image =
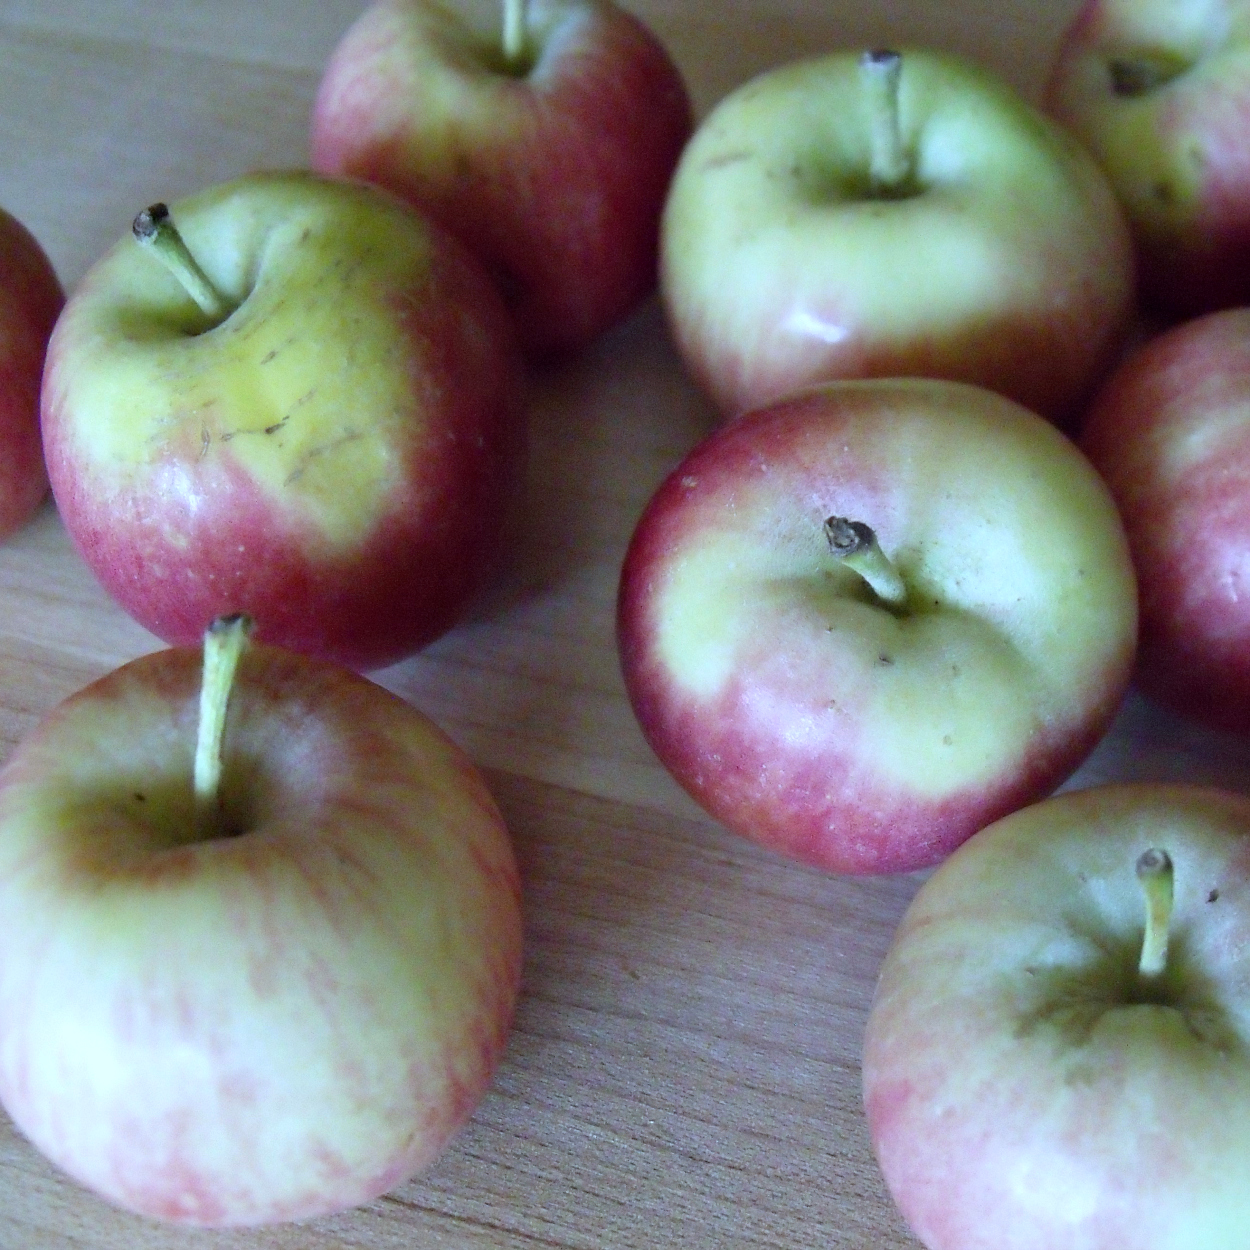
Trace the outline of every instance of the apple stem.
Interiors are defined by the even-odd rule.
[[[526,0],[503,0],[503,53],[506,65],[511,69],[518,70],[524,65],[528,51],[527,7]]]
[[[860,71],[867,101],[870,129],[870,154],[869,177],[874,194],[888,197],[900,193],[911,174],[911,164],[902,139],[899,104],[902,57],[897,51],[884,49],[867,51],[860,57]]]
[[[1136,872],[1144,894],[1146,906],[1146,924],[1139,964],[1139,974],[1149,978],[1157,977],[1164,971],[1166,964],[1170,923],[1173,907],[1173,864],[1167,852],[1156,847],[1144,852],[1136,861]]]
[[[219,791],[222,772],[222,750],[227,708],[239,660],[247,644],[252,628],[252,619],[242,613],[216,618],[205,633],[198,726],[194,764],[194,791],[196,826],[202,836],[210,836],[216,831],[219,811]]]
[[[830,516],[824,523],[824,533],[832,554],[844,564],[859,574],[883,603],[894,608],[904,607],[907,597],[907,588],[897,569],[881,549],[874,531],[864,523],[837,516]]]
[[[149,249],[161,260],[203,312],[216,324],[226,319],[233,310],[231,305],[212,283],[192,254],[173,222],[168,207],[162,203],[157,203],[139,213],[132,224],[132,232],[139,243]]]

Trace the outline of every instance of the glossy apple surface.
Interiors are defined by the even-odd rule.
[[[1125,524],[1139,580],[1141,599],[1139,678],[1143,688],[1168,706],[1219,728],[1250,731],[1250,309],[1215,312],[1176,327],[1147,343],[1123,362],[1093,405],[1080,442],[1111,488]]]
[[[0,540],[24,522],[47,493],[48,486],[39,433],[39,388],[48,338],[64,300],[61,286],[47,257],[34,237],[13,217],[0,208]]]
[[[1048,792],[1068,775],[1099,738],[1123,696],[1137,635],[1134,582],[1124,535],[1107,489],[1070,441],[1045,420],[986,390],[929,379],[835,383],[732,422],[694,450],[654,494],[634,533],[624,565],[618,601],[618,637],[626,686],[644,734],[663,763],[700,804],[731,829],[797,859],[842,872],[906,871],[933,864],[989,821]],[[860,576],[833,557],[822,526],[833,514],[870,526],[902,580],[906,598],[896,607],[882,601]]]
[[[255,174],[174,204],[173,217],[201,266],[236,308],[214,324],[155,258],[128,236],[96,264],[73,294],[53,333],[42,397],[43,437],[53,492],[71,538],[106,589],[142,624],[169,643],[192,646],[215,616],[245,611],[259,621],[261,639],[366,669],[412,654],[454,623],[490,568],[521,466],[524,439],[521,365],[506,310],[478,264],[449,236],[382,191],[326,178]]]
[[[1250,127],[1250,2],[1237,0],[1088,0],[1064,38],[1046,93],[1047,107],[1085,142],[1106,171],[1127,212],[1139,250],[1141,288],[1147,300],[1165,312],[1186,316],[1250,302],[1250,147],[1244,139]]]
[[[500,31],[476,27],[468,15],[432,0],[383,0],[366,10],[341,41],[325,70],[313,112],[311,146],[313,167],[332,173],[348,173],[388,187],[434,215],[486,261],[508,295],[524,344],[536,356],[579,348],[626,313],[656,286],[659,219],[672,171],[693,124],[682,76],[658,40],[636,17],[606,0],[535,0],[523,5],[524,39],[514,61],[504,59]]]
[[[348,671],[260,645],[244,656],[227,717],[221,815],[216,831],[197,832],[192,803],[192,759],[196,746],[200,652],[192,648],[155,653],[123,667],[60,705],[16,750],[0,774],[0,1098],[20,1130],[60,1167],[116,1204],[161,1219],[210,1226],[308,1218],[361,1203],[397,1185],[433,1158],[478,1102],[504,1044],[518,982],[522,944],[517,877],[507,830],[471,763],[430,722],[401,700]]]
[[[737,90],[712,110],[685,151],[673,182],[662,225],[661,288],[675,337],[693,374],[729,415],[760,406],[807,384],[838,378],[917,375],[968,381],[998,391],[1051,418],[1068,423],[1106,366],[1120,340],[1133,295],[1128,231],[1105,178],[1079,145],[987,72],[961,60],[931,51],[903,49],[898,87],[898,130],[906,171],[893,189],[877,190],[870,178],[874,110],[858,53],[841,53],[773,69]]]
[[[891,1194],[927,1250],[1206,1250],[1245,1245],[1250,1206],[1243,1173],[1250,1154],[1250,994],[1245,953],[1250,917],[1250,803],[1242,796],[1180,786],[1124,785],[1068,793],[1010,816],[965,843],[923,886],[904,918],[883,966],[864,1042],[864,1099],[872,1141]],[[1137,857],[1154,848],[1168,852],[1174,873],[1171,933],[1163,971],[1152,978],[1139,973],[1147,907],[1134,870]]]

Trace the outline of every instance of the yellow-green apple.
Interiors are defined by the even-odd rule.
[[[305,174],[262,174],[214,187],[159,213],[139,215],[136,238],[126,237],[96,264],[71,296],[51,338],[42,395],[43,436],[53,493],[74,543],[109,592],[146,627],[170,643],[192,645],[215,615],[243,610],[259,620],[260,639],[368,669],[416,651],[452,624],[481,583],[503,524],[523,453],[522,369],[508,312],[479,263],[448,234],[381,189]]]
[[[673,169],[693,124],[682,76],[661,44],[642,22],[608,0],[504,0],[502,34],[479,29],[465,13],[433,0],[382,0],[366,10],[336,48],[323,75],[311,119],[312,166],[325,172],[355,174],[396,191],[442,221],[483,257],[504,288],[527,350],[539,356],[568,351],[585,343],[631,310],[656,284],[659,218]]]
[[[1131,250],[1126,224],[1105,178],[1079,145],[988,72],[951,56],[923,50],[835,54],[773,69],[731,93],[705,120],[681,156],[662,223],[661,289],[676,340],[693,374],[729,415],[761,405],[807,384],[838,378],[920,375],[967,381],[997,390],[1055,420],[1070,421],[1120,343],[1133,298]]]
[[[938,379],[834,382],[732,421],[695,449],[656,491],[637,526],[624,563],[618,601],[618,637],[625,684],[644,734],[663,764],[706,810],[731,829],[800,860],[843,873],[903,871],[934,864],[981,826],[1057,786],[1095,745],[1123,698],[1136,638],[1135,584],[1123,531],[1107,489],[1071,441],[1039,416],[988,390]]]
[[[1140,283],[1144,299],[1162,311],[1185,316],[1250,302],[1250,149],[1245,138],[1250,122],[1250,4],[1245,0],[1087,0],[1063,41],[1046,92],[1047,108],[1081,138],[1104,168],[1124,206],[1138,248]]]
[[[1250,309],[1233,309],[1212,313],[1182,324],[1153,339],[1125,359],[1095,401],[1080,437],[1082,446],[1109,485],[1124,521],[1139,581],[1141,602],[1138,673],[1142,687],[1169,707],[1221,728],[1250,732]]]
[[[518,879],[508,833],[482,780],[465,755],[414,708],[351,671],[260,644],[238,658],[237,631],[217,624],[204,651],[186,647],[133,661],[65,701],[19,745],[0,774],[0,1095],[20,1130],[56,1164],[112,1202],[142,1214],[182,1223],[224,1226],[309,1218],[371,1200],[430,1162],[476,1106],[504,1046],[518,985],[522,943]]]
[[[1244,797],[1201,788],[1142,784],[1073,791],[1009,816],[969,840],[924,884],[904,917],[882,969],[864,1041],[864,1099],[872,1142],[891,1194],[927,1250],[1230,1250],[1247,1245],[1250,1199],[1242,1166],[1249,1155],[1250,1089],[1243,1066],[1250,1049],[1250,983],[1247,979],[1246,934],[1250,926],[1250,802]]]
[[[38,242],[18,220],[0,208],[0,540],[24,522],[47,493],[48,486],[39,433],[39,389],[48,339],[65,297],[52,265]]]

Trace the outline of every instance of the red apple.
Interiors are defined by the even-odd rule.
[[[1070,773],[1098,740],[1121,701],[1132,663],[1136,631],[1134,580],[1122,528],[1104,484],[1071,442],[1044,419],[995,394],[962,384],[916,379],[835,383],[740,418],[697,447],[658,489],[637,525],[624,564],[618,602],[618,632],[625,683],[644,735],[672,774],[713,816],[737,832],[811,864],[844,872],[906,871],[933,864],[990,820],[1047,793]]]
[[[944,377],[987,386],[1065,424],[1076,414],[1117,350],[1131,308],[1132,274],[1129,234],[1107,181],[1079,145],[986,71],[952,56],[921,50],[826,56],[772,69],[729,95],[705,120],[683,154],[663,217],[661,287],[674,334],[690,370],[729,415],[769,402],[805,385],[835,378],[914,375]]]
[[[506,311],[479,264],[450,236],[380,189],[301,174],[253,175],[204,192],[174,206],[186,246],[165,220],[145,225],[156,255],[128,236],[95,266],[71,297],[51,339],[42,397],[44,442],[53,491],[70,536],[108,591],[147,628],[174,644],[191,644],[215,615],[244,610],[260,621],[260,638],[361,668],[378,667],[423,647],[456,620],[490,568],[521,465],[524,438],[520,357]]]
[[[661,44],[638,19],[606,0],[505,0],[504,34],[483,31],[437,0],[382,0],[365,11],[339,44],[324,73],[312,116],[312,164],[323,172],[355,174],[394,190],[436,217],[483,257],[504,287],[525,345],[534,354],[560,353],[581,346],[624,315],[655,287],[658,222],[671,174],[693,123],[682,77]]]
[[[881,972],[864,1042],[864,1099],[873,1145],[893,1199],[927,1250],[1228,1250],[1247,1245],[1250,1201],[1244,1175],[1250,1162],[1250,987],[1245,940],[1250,928],[1250,802],[1241,796],[1181,786],[1133,785],[1071,792],[1010,816],[969,840],[924,884],[902,921]]]
[[[24,522],[47,493],[48,485],[40,440],[38,395],[48,337],[65,298],[52,266],[35,238],[13,217],[0,208],[0,540]]]
[[[1186,316],[1250,302],[1250,78],[1250,4],[1245,0],[1088,0],[1064,38],[1046,93],[1048,108],[1086,143],[1107,173],[1125,208],[1138,246],[1142,292],[1147,301],[1166,312]]]
[[[1250,732],[1250,309],[1212,313],[1163,333],[1126,358],[1096,401],[1081,436],[1082,445],[1109,485],[1123,517],[1139,579],[1141,611],[1138,669],[1141,687],[1170,707],[1216,727]]]
[[[360,676],[277,649],[260,646],[243,656],[231,694],[229,658],[208,650],[201,707],[199,648],[146,655],[68,699],[20,744],[0,774],[0,1097],[21,1132],[61,1168],[111,1201],[136,1212],[182,1223],[221,1226],[310,1218],[370,1200],[432,1161],[480,1099],[504,1044],[519,979],[522,937],[517,875],[507,831],[481,779],[465,756],[418,711]]]

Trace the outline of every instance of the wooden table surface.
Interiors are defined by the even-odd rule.
[[[514,834],[525,877],[528,934],[523,988],[511,1042],[493,1087],[466,1128],[431,1171],[366,1208],[304,1226],[227,1233],[173,1230],[116,1211],[57,1174],[0,1115],[0,1250],[322,1247],[739,1247],[915,1249],[876,1172],[860,1110],[859,1047],[878,964],[919,879],[838,879],[789,864],[726,834],[677,789],[645,746],[624,697],[611,633],[616,576],[634,520],[659,480],[714,423],[712,411],[681,373],[654,302],[575,361],[534,379],[529,507],[506,574],[469,621],[419,657],[377,675],[444,726],[484,768]],[[42,240],[68,289],[149,201],[176,197],[254,168],[304,164],[308,110],[325,57],[363,5],[352,0],[0,0],[0,201]],[[673,51],[701,113],[754,72],[801,55],[846,46],[927,42],[980,57],[1033,97],[1078,0],[717,0],[631,0]],[[158,642],[111,604],[79,562],[50,503],[0,550],[0,759],[59,699]],[[1129,776],[1199,779],[1250,789],[1250,749],[1170,719],[1132,694],[1113,731],[1071,785]]]

